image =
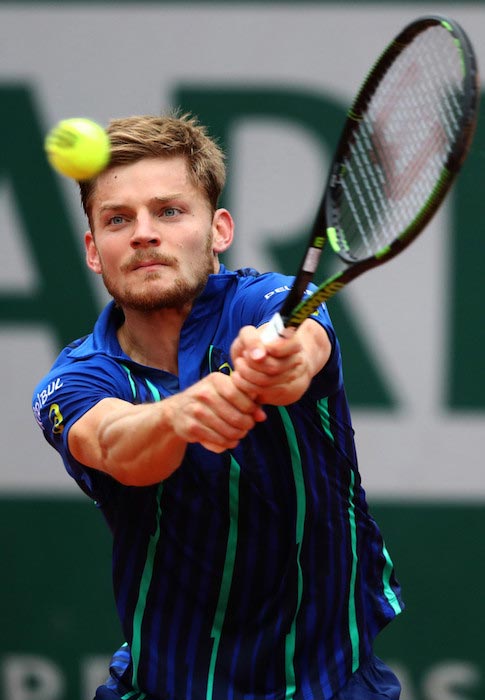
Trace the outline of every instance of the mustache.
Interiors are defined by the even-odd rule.
[[[129,271],[145,263],[166,265],[169,266],[178,266],[178,261],[176,257],[170,255],[166,255],[158,253],[154,254],[149,254],[145,252],[136,252],[132,257],[121,266],[121,271]]]

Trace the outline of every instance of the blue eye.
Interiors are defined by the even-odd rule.
[[[176,216],[176,215],[180,213],[180,209],[179,209],[175,207],[169,207],[165,209],[164,209],[162,213],[163,215],[164,216],[168,218],[172,218]]]
[[[124,217],[120,215],[115,215],[109,219],[109,224],[116,225],[118,225],[124,222]]]

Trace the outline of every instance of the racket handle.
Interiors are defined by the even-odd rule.
[[[280,337],[284,337],[285,326],[282,318],[279,312],[276,312],[270,320],[262,332],[262,337],[263,343],[267,344]]]

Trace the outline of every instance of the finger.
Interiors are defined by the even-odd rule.
[[[237,402],[241,408],[247,403],[246,412],[250,412],[251,404],[247,397],[242,396],[238,396],[234,390],[233,383],[229,375],[219,372],[213,372],[186,390],[187,394],[194,400],[200,403],[202,408],[205,406],[214,408],[221,401],[229,403]],[[230,397],[234,394],[232,401]]]
[[[248,431],[243,433],[239,439],[229,440],[224,436],[216,432],[211,432],[210,437],[201,439],[199,441],[202,446],[215,453],[221,453],[228,449],[234,449],[246,435]],[[253,415],[253,422],[262,422],[266,420],[267,416],[264,410],[259,405]]]
[[[235,367],[232,378],[234,383],[239,390],[249,396],[254,402],[254,398],[251,393],[259,389],[267,387],[274,381],[274,377],[268,373],[262,372],[255,369],[243,361],[237,361]]]
[[[302,365],[302,359],[300,355],[292,356],[279,358],[267,357],[265,361],[261,363],[253,362],[245,358],[240,358],[235,361],[234,366],[234,370],[240,373],[247,380],[261,386],[265,386],[274,381],[275,378],[280,378],[286,375],[292,375],[298,372]]]
[[[215,373],[209,377],[207,382],[201,382],[197,389],[197,400],[193,408],[193,416],[200,424],[208,427],[225,437],[232,439],[239,439],[248,432],[254,425],[253,415],[258,407],[252,398],[238,388],[230,377],[221,373]]]
[[[276,358],[281,358],[290,357],[299,354],[302,350],[302,345],[299,339],[295,333],[293,333],[288,338],[278,338],[266,345],[267,354]]]
[[[260,408],[259,395],[262,388],[244,379],[237,371],[233,371],[229,377],[224,374],[225,382],[220,381],[219,391],[222,397],[225,397],[229,405],[228,410],[232,407],[233,409],[251,417],[254,422],[261,422],[266,420],[266,413]],[[264,379],[264,374],[261,374],[261,379]],[[243,361],[239,358],[238,363]]]
[[[241,328],[237,337],[233,343],[231,349],[231,355],[233,363],[237,357],[246,356],[256,361],[261,361],[266,355],[266,347],[261,338],[260,330],[252,326],[246,326]]]
[[[222,417],[207,408],[202,412],[195,411],[194,416],[186,419],[187,442],[211,443],[225,449],[235,447],[241,439],[245,437],[250,429],[254,426],[255,422],[253,418],[247,415],[241,416],[241,420],[237,420],[235,424],[231,423],[229,416]]]
[[[219,445],[215,445],[217,444],[206,441],[201,441],[201,443],[200,444],[208,450],[215,453],[219,454],[223,452],[227,449],[232,449],[238,445],[234,445],[233,447],[228,447]]]
[[[258,407],[253,415],[255,422],[263,422],[267,419],[267,415],[265,411],[259,406]]]

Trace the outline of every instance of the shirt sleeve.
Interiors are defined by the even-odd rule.
[[[32,406],[35,418],[49,444],[58,451],[69,474],[77,481],[79,485],[90,497],[97,498],[99,489],[108,476],[103,473],[80,464],[71,454],[68,444],[69,431],[73,424],[102,399],[110,397],[120,398],[132,402],[132,397],[127,376],[122,366],[106,357],[99,357],[70,362],[60,367],[56,365],[51,371],[38,385],[34,391]]]

